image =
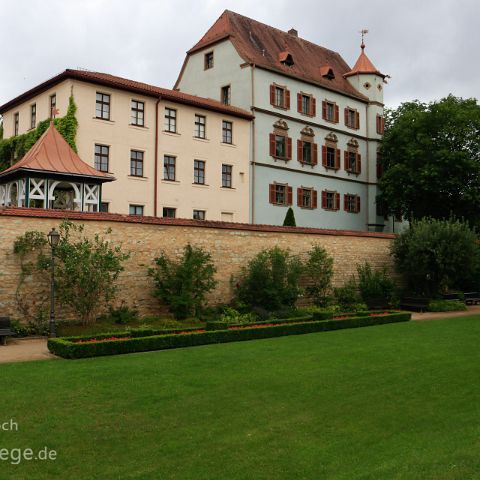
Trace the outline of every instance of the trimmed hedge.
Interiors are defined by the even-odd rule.
[[[219,330],[196,333],[164,334],[160,335],[156,334],[136,337],[130,331],[123,334],[112,334],[120,340],[110,340],[82,343],[78,343],[78,338],[54,338],[48,340],[48,347],[51,352],[62,357],[72,359],[139,352],[186,347],[211,344],[250,340],[334,330],[409,321],[411,317],[411,313],[399,312],[381,316],[352,317],[340,320],[306,321],[299,323],[284,324],[280,323],[272,326],[258,327],[246,327],[233,330]],[[105,334],[87,338],[95,338],[99,340],[113,336]]]

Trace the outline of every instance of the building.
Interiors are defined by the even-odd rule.
[[[391,220],[387,222],[376,202],[377,190],[377,152],[383,131],[383,91],[385,76],[377,70],[365,54],[363,40],[359,59],[351,69],[339,54],[300,38],[296,29],[285,32],[227,10],[220,17],[194,47],[189,50],[174,88],[179,91],[207,97],[251,111],[255,117],[252,123],[251,178],[251,223],[283,224],[288,205],[293,206],[298,226],[359,230],[390,230],[394,226]]]
[[[73,95],[77,108],[78,127],[76,144],[79,156],[102,174],[107,173],[115,177],[116,181],[104,185],[100,207],[104,211],[127,214],[247,222],[249,218],[249,166],[251,113],[223,103],[106,74],[77,70],[67,70],[26,92],[0,107],[3,118],[5,138],[24,133],[36,127],[39,121],[48,118],[53,110],[59,110],[60,117],[66,112],[70,96]],[[95,210],[97,206],[92,204],[90,209]]]

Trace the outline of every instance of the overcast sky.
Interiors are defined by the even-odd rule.
[[[425,101],[438,99],[451,93],[458,96],[480,98],[480,0],[245,0],[239,1],[216,0],[0,0],[2,43],[0,59],[0,105],[67,68],[82,68],[114,74],[172,89],[187,50],[195,44],[226,8],[284,30],[295,27],[302,38],[339,52],[351,67],[359,54],[360,30],[367,27],[366,52],[376,67],[392,77],[385,91],[385,101],[388,107],[416,98]]]

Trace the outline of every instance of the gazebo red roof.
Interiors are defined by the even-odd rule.
[[[52,122],[48,128],[22,159],[4,171],[0,172],[0,177],[9,176],[15,173],[26,172],[41,173],[59,175],[94,178],[102,182],[106,182],[116,180],[112,175],[97,170],[86,163],[78,156],[66,141],[63,136],[59,133]]]

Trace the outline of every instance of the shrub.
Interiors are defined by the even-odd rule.
[[[414,222],[393,241],[392,252],[397,270],[404,276],[410,290],[415,294],[427,297],[434,297],[450,289],[459,289],[464,291],[477,289],[480,269],[480,249],[476,233],[465,222],[453,219],[449,220],[425,219]]]
[[[380,301],[386,301],[389,306],[393,300],[395,287],[394,283],[388,275],[388,271],[386,267],[380,269],[374,270],[368,262],[366,262],[362,265],[357,265],[358,281],[358,287],[363,301],[368,305]]]
[[[204,305],[206,294],[215,288],[217,282],[213,279],[216,271],[211,255],[202,248],[187,244],[184,248],[182,256],[177,260],[170,259],[164,251],[155,260],[155,267],[148,270],[155,283],[155,296],[166,304],[176,319],[184,319],[192,315],[198,315]]]
[[[457,300],[432,300],[429,304],[427,310],[433,312],[442,312],[457,311],[461,311],[468,310],[464,302]]]
[[[296,225],[296,223],[293,209],[291,208],[293,207],[289,207],[286,214],[283,224],[283,226],[291,226],[295,227]]]
[[[247,267],[242,270],[235,293],[237,300],[252,307],[260,307],[272,311],[278,310],[286,306],[293,306],[300,293],[299,280],[302,270],[301,261],[296,257],[291,255],[288,250],[283,250],[277,246],[273,248],[262,250],[248,263]]]
[[[328,303],[328,298],[331,288],[331,283],[333,275],[333,258],[329,256],[325,249],[318,245],[314,245],[312,249],[308,253],[308,257],[305,263],[304,270],[307,277],[308,284],[305,290],[307,297],[311,299],[316,306],[325,307]]]
[[[258,317],[252,312],[246,313],[241,313],[233,308],[225,306],[221,315],[219,321],[228,324],[238,324],[251,323],[257,321]]]
[[[335,301],[338,306],[340,311],[354,311],[355,306],[361,303],[362,301],[359,293],[357,284],[355,279],[353,276],[345,282],[343,286],[334,288],[334,297]]]
[[[122,302],[121,306],[115,308],[111,307],[109,308],[109,312],[108,316],[114,323],[124,325],[129,323],[133,323],[138,321],[138,310],[134,308],[129,307],[125,302]]]

